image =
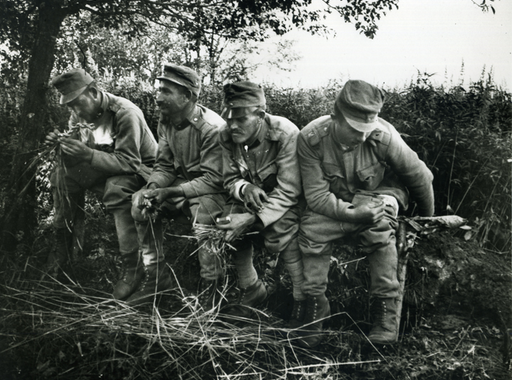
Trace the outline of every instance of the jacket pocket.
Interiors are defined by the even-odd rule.
[[[383,180],[385,172],[385,168],[379,161],[363,169],[356,171],[358,177],[361,183],[362,183],[363,189],[368,190],[375,190]]]

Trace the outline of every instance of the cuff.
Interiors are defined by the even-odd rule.
[[[248,184],[250,184],[251,183],[245,180],[240,180],[234,184],[233,192],[232,196],[236,199],[241,202],[243,202],[243,198],[241,195],[241,193],[242,187]]]
[[[182,190],[185,198],[188,198],[186,199],[192,198],[196,196],[196,192],[194,188],[190,182],[186,182],[179,185],[179,186]]]

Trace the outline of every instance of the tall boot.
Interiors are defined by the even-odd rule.
[[[305,316],[306,306],[306,296],[303,292],[302,288],[304,283],[304,273],[302,255],[299,248],[297,239],[293,239],[281,254],[283,261],[292,281],[293,289],[293,298],[294,300],[292,312],[287,327],[294,329],[300,327],[302,324]]]
[[[163,228],[161,219],[158,216],[155,221],[141,220],[135,218],[136,213],[132,206],[132,216],[134,216],[135,224],[137,232],[138,243],[142,256],[144,275],[136,291],[125,300],[131,305],[136,306],[147,303],[152,303],[157,293],[162,291],[172,289],[173,283],[169,269],[165,261],[165,256],[163,252]]]
[[[291,329],[296,329],[302,326],[304,322],[304,320],[306,313],[307,300],[294,300],[293,307],[287,327]]]
[[[160,262],[142,266],[145,274],[136,291],[127,298],[126,302],[133,306],[137,306],[148,303],[152,303],[157,293],[172,289],[173,283],[169,269],[164,261]]]
[[[113,299],[125,300],[137,290],[141,283],[144,277],[144,267],[138,249],[130,253],[122,254],[121,259],[122,264],[121,275],[114,288],[113,293]]]
[[[263,303],[267,296],[267,291],[265,286],[259,278],[256,283],[246,288],[241,288],[239,294],[238,299],[235,304],[227,305],[223,313],[230,318],[235,317],[236,319],[241,318],[251,318],[252,314],[252,309]]]
[[[61,270],[65,271],[69,261],[73,234],[71,230],[66,227],[61,228],[57,228],[55,231],[55,247],[50,253],[47,259],[46,268],[47,273],[54,277],[58,275]]]
[[[208,246],[204,240],[199,240],[198,257],[200,265],[200,279],[197,293],[199,304],[204,311],[210,310],[219,305],[222,300],[221,290],[219,286],[220,279],[224,276],[224,267],[221,258]]]
[[[131,204],[126,204],[114,210],[111,210],[114,216],[122,265],[120,278],[116,284],[113,293],[113,298],[121,300],[125,300],[137,290],[144,276],[144,272],[142,260],[138,247],[139,246],[136,226],[131,214]]]
[[[205,312],[211,310],[221,304],[222,298],[219,288],[218,280],[209,280],[201,277],[199,284],[197,293],[198,297],[199,305]]]
[[[398,338],[398,314],[397,316],[398,303],[396,298],[373,298],[371,304],[372,328],[368,337],[371,342],[375,344],[391,344],[396,342]]]
[[[323,340],[323,325],[330,315],[330,308],[329,301],[323,293],[322,295],[312,296],[307,296],[306,306],[306,310],[302,328],[298,332],[299,338],[297,342],[300,346],[307,348],[314,348]]]

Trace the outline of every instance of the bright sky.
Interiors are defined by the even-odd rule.
[[[432,81],[437,84],[460,84],[462,63],[464,62],[464,85],[480,80],[484,66],[487,74],[492,69],[495,83],[508,90],[512,90],[512,0],[497,0],[493,3],[496,13],[482,11],[470,0],[399,0],[399,10],[389,11],[378,23],[379,29],[375,38],[370,39],[356,31],[353,25],[344,23],[339,17],[330,17],[327,24],[337,31],[336,37],[327,38],[296,31],[287,34],[285,38],[296,40],[295,50],[303,58],[296,63],[292,73],[269,71],[267,67],[256,73],[255,80],[293,87],[314,87],[326,84],[329,79],[362,79],[379,86],[392,87],[401,87],[416,78],[418,71],[433,74]]]

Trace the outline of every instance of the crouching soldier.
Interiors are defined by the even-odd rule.
[[[266,103],[263,89],[258,85],[247,81],[224,85],[224,116],[228,125],[221,130],[220,138],[223,149],[223,170],[224,186],[230,192],[223,216],[219,221],[218,228],[227,230],[226,239],[237,249],[233,253],[233,260],[238,276],[240,292],[237,302],[226,307],[225,314],[238,317],[250,317],[252,308],[258,306],[267,297],[267,292],[253,265],[253,247],[250,237],[242,236],[245,231],[260,231],[267,249],[271,252],[280,254],[291,277],[293,285],[294,305],[291,324],[297,326],[303,315],[305,300],[301,287],[303,282],[302,263],[297,239],[300,217],[299,197],[301,193],[300,175],[296,151],[296,147],[299,130],[294,124],[285,118],[271,115],[265,112]]]
[[[305,283],[303,289],[307,296],[307,309],[300,341],[303,346],[314,347],[321,342],[322,323],[330,314],[329,303],[325,295],[333,240],[349,235],[356,237],[362,251],[369,259],[371,280],[370,293],[373,324],[369,336],[371,342],[381,344],[394,343],[398,335],[397,316],[397,301],[399,285],[397,278],[397,256],[395,232],[398,225],[397,216],[399,209],[407,210],[410,193],[418,204],[419,214],[430,217],[434,212],[433,177],[429,169],[407,145],[393,126],[377,116],[385,99],[381,90],[365,82],[352,80],[347,82],[337,97],[333,115],[320,117],[309,124],[301,131],[298,141],[298,152],[305,196],[308,206],[302,217],[299,238],[299,242],[303,255]]]
[[[132,215],[136,222],[138,238],[144,266],[138,274],[137,291],[128,298],[128,303],[139,304],[152,299],[155,292],[172,288],[170,272],[165,263],[162,248],[163,241],[162,216],[173,217],[183,213],[192,222],[203,224],[214,224],[214,220],[221,215],[226,198],[222,183],[222,153],[218,138],[218,132],[226,123],[219,115],[197,103],[201,87],[199,75],[188,67],[166,64],[163,69],[163,75],[157,78],[160,82],[157,103],[161,113],[158,129],[158,152],[154,168],[150,176],[146,187],[133,196]],[[222,269],[219,259],[205,248],[200,240],[198,253],[202,279],[208,280],[217,278]],[[153,221],[150,214],[153,207],[161,211]]]
[[[132,288],[126,285],[133,279],[133,270],[138,264],[138,249],[135,224],[131,214],[131,199],[133,194],[146,184],[155,158],[157,144],[144,118],[142,111],[129,100],[101,91],[91,76],[82,69],[75,69],[53,78],[52,83],[61,94],[60,103],[68,106],[72,113],[69,122],[73,137],[64,137],[56,131],[50,133],[45,139],[48,144],[59,144],[62,155],[62,165],[56,167],[50,178],[53,193],[55,212],[54,222],[57,240],[56,248],[48,258],[48,268],[53,275],[68,262],[75,213],[86,188],[100,196],[107,209],[114,217],[122,262],[123,273],[113,292],[114,298],[125,299],[131,294]]]

